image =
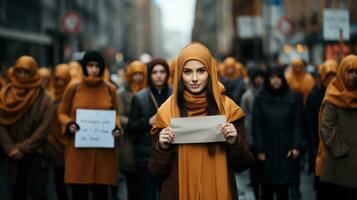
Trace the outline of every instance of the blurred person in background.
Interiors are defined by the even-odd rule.
[[[136,180],[138,199],[143,200],[154,200],[158,199],[159,181],[150,175],[147,169],[150,157],[153,141],[150,134],[150,131],[156,118],[157,110],[166,100],[172,93],[171,87],[168,84],[168,80],[170,73],[168,64],[164,59],[156,58],[151,61],[147,64],[148,68],[148,88],[142,90],[136,94],[133,98],[129,115],[128,132],[135,140],[135,149],[136,175]]]
[[[50,91],[51,89],[51,82],[52,76],[51,72],[52,73],[50,69],[46,67],[41,67],[40,69],[39,67],[39,71],[38,69],[41,78],[41,82],[42,86],[47,90],[45,91]]]
[[[227,57],[222,64],[220,68],[221,81],[222,83],[225,87],[226,91],[226,95],[232,99],[236,104],[240,105],[241,101],[241,98],[246,89],[246,85],[244,79],[246,75],[245,69],[242,64],[238,62],[232,57]]]
[[[341,199],[348,200],[357,199],[357,175],[356,171],[357,167],[357,125],[356,121],[357,117],[357,55],[350,55],[343,58],[338,68],[337,75],[330,83],[327,88],[324,99],[321,106],[319,129],[320,142],[316,165],[321,164],[320,179],[320,183],[322,187],[318,197],[321,199],[329,199],[334,200]]]
[[[335,76],[336,76],[338,64],[335,60],[326,60],[319,68],[319,74],[318,74],[315,82],[321,84],[316,84],[314,88],[308,97],[305,109],[307,126],[309,131],[308,135],[309,151],[309,171],[315,171],[315,164],[317,152],[319,145],[319,139],[318,128],[320,108],[328,85]],[[315,188],[317,191],[317,199],[319,199],[320,194],[318,193],[322,190],[318,189],[320,186],[319,182],[320,168],[315,174],[316,178],[315,179]]]
[[[273,199],[273,195],[276,194],[278,200],[289,200],[289,187],[293,184],[295,173],[295,168],[298,167],[298,160],[300,149],[300,144],[302,133],[302,99],[300,95],[291,91],[285,79],[283,70],[278,67],[271,67],[266,73],[263,89],[259,91],[255,98],[253,106],[253,132],[254,146],[256,149],[256,158],[263,163],[262,190],[262,200],[268,200]]]
[[[253,106],[255,97],[262,87],[264,82],[264,70],[256,67],[252,67],[248,71],[250,79],[250,83],[249,87],[242,97],[242,108],[245,113],[245,128],[247,137],[247,141],[250,146],[252,154],[256,155],[257,153],[254,146],[252,128],[253,130],[253,120],[252,122],[253,116]],[[250,179],[255,198],[260,200],[261,194],[261,182],[262,164],[260,160],[256,160],[253,165],[250,169]]]
[[[71,83],[80,82],[82,80],[83,76],[83,71],[80,63],[76,61],[72,61],[68,63],[69,67],[70,74],[71,78]]]
[[[128,199],[133,200],[137,199],[137,190],[135,176],[135,170],[134,143],[135,142],[134,138],[135,134],[128,133],[128,123],[132,100],[135,95],[142,89],[146,88],[147,84],[147,66],[142,62],[137,60],[132,62],[128,65],[125,77],[126,77],[126,81],[124,87],[119,88],[117,92],[120,103],[119,110],[121,121],[122,128],[124,129],[124,135],[120,138],[119,151],[120,170],[125,176],[125,180],[127,191]]]
[[[59,110],[59,119],[61,123],[65,128],[64,135],[67,139],[65,150],[65,172],[64,181],[71,186],[73,198],[74,200],[81,199],[89,199],[89,192],[91,187],[92,194],[94,200],[103,199],[107,199],[108,195],[109,186],[117,185],[118,175],[118,155],[116,142],[114,148],[76,148],[74,144],[75,140],[75,134],[80,128],[76,122],[76,109],[83,109],[113,110],[116,112],[115,127],[112,133],[116,141],[121,132],[120,127],[121,127],[120,120],[117,95],[115,87],[110,83],[103,80],[105,64],[103,56],[98,51],[89,51],[84,54],[81,64],[83,69],[84,76],[81,81],[68,86],[63,95]]]
[[[60,104],[62,100],[63,95],[66,88],[69,84],[71,80],[69,70],[69,66],[66,64],[58,64],[55,68],[53,75],[53,78],[51,82],[51,89],[50,94],[52,97],[52,101],[55,112],[54,119],[51,123],[51,131],[48,138],[50,144],[51,154],[51,163],[54,170],[54,178],[56,190],[57,200],[65,200],[69,198],[65,187],[64,180],[64,151],[66,144],[66,139],[64,138],[62,133],[64,128],[61,124],[58,117],[58,109]]]
[[[6,179],[10,181],[11,187],[11,195],[13,200],[36,199],[46,199],[46,178],[47,166],[45,154],[47,153],[45,149],[46,138],[50,131],[50,124],[54,112],[51,99],[41,84],[41,78],[38,71],[38,66],[36,60],[30,56],[21,56],[15,63],[11,72],[10,77],[11,83],[7,84],[1,91],[0,96],[0,143],[5,154],[1,154],[3,162],[0,165],[5,165],[6,173],[5,171]]]

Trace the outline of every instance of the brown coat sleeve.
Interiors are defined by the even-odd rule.
[[[148,170],[153,176],[158,177],[165,177],[169,174],[172,167],[172,162],[174,154],[173,153],[173,145],[170,145],[170,148],[166,150],[161,149],[160,144],[159,146],[158,135],[154,136],[153,149],[152,147],[151,157],[148,166]]]
[[[2,125],[0,125],[0,143],[4,149],[6,153],[9,153],[10,149],[14,147],[15,145],[11,139],[9,135],[10,135],[6,127]]]
[[[338,131],[337,124],[337,116],[336,109],[332,104],[326,103],[323,107],[320,126],[320,130],[321,138],[326,146],[328,151],[335,157],[340,157],[346,155],[349,151],[349,149],[344,140]]]
[[[249,149],[249,146],[246,141],[245,131],[244,124],[244,117],[232,123],[235,125],[238,134],[237,141],[235,144],[231,145],[227,143],[226,145],[227,155],[228,162],[232,170],[238,172],[243,171],[250,167],[253,162],[253,158],[252,154]]]
[[[49,133],[50,131],[50,125],[53,119],[54,109],[50,98],[47,94],[42,98],[44,98],[42,102],[41,101],[42,108],[42,112],[37,114],[40,114],[41,116],[40,124],[34,131],[29,138],[26,139],[15,145],[20,149],[21,152],[28,153],[32,153],[45,139]]]
[[[73,84],[68,86],[63,95],[61,104],[60,104],[58,112],[60,124],[61,123],[65,128],[69,122],[73,121],[73,119],[71,119],[71,107],[73,103],[73,99],[77,88],[79,83],[75,83]]]
[[[113,108],[116,112],[116,122],[115,120],[116,127],[120,128],[121,126],[120,120],[119,103],[120,103],[118,97],[116,93],[116,90],[114,86],[113,86],[109,83],[106,84],[108,85],[110,92],[110,94],[112,98],[112,102]]]

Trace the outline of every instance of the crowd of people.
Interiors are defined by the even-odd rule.
[[[238,199],[240,189],[236,183],[236,174],[249,169],[251,185],[256,199],[273,200],[275,195],[278,200],[301,199],[300,183],[301,163],[307,160],[309,172],[315,173],[315,183],[316,199],[357,199],[357,150],[357,55],[349,55],[340,62],[329,60],[314,68],[313,72],[306,70],[307,62],[300,58],[293,59],[289,65],[259,65],[246,67],[231,56],[221,61],[213,57],[209,49],[202,44],[193,42],[182,49],[178,55],[169,62],[161,58],[155,58],[147,63],[135,59],[125,67],[125,83],[117,82],[110,75],[104,57],[97,51],[86,51],[81,60],[58,64],[51,70],[39,67],[35,58],[27,55],[19,57],[13,65],[4,71],[0,81],[0,199],[59,199],[127,199],[132,200],[181,199]],[[110,110],[115,111],[115,124],[111,133],[114,139],[114,148],[77,148],[75,144],[76,134],[82,128],[76,120],[77,109]],[[176,134],[171,124],[171,118],[201,117],[223,114],[227,121],[219,126],[219,134],[223,135],[224,141],[199,143],[174,143]],[[55,187],[54,193],[48,192],[51,179]]]

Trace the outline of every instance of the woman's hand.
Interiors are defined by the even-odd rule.
[[[165,150],[167,150],[172,143],[174,139],[174,137],[175,135],[170,127],[169,127],[162,129],[159,134],[159,143],[161,148]]]
[[[259,153],[258,155],[257,153],[256,159],[260,161],[265,161],[266,159],[266,154],[264,153]]]
[[[20,148],[14,147],[16,148],[12,148],[8,154],[8,156],[16,160],[21,160],[23,156],[23,153],[18,149]]]
[[[79,130],[79,126],[75,123],[73,122],[69,124],[68,129],[71,134],[74,134]]]
[[[122,135],[123,135],[123,129],[121,128],[116,127],[112,132],[113,136],[116,138]]]
[[[290,157],[293,159],[297,159],[299,156],[300,155],[299,150],[295,149],[291,149],[293,150],[289,150],[287,154],[288,159]]]
[[[237,131],[233,124],[228,122],[220,126],[220,132],[223,134],[226,139],[227,143],[231,144],[235,144],[237,140]]]

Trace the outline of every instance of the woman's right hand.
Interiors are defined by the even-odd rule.
[[[161,148],[165,150],[167,150],[172,143],[174,139],[175,134],[174,134],[172,129],[169,127],[162,129],[159,134],[159,143]]]
[[[69,128],[68,126],[69,131],[71,134],[75,134],[79,129],[78,125],[74,124],[76,123],[73,123],[69,124]]]
[[[266,159],[266,154],[264,153],[260,153],[256,156],[257,160],[261,161],[265,161]]]

